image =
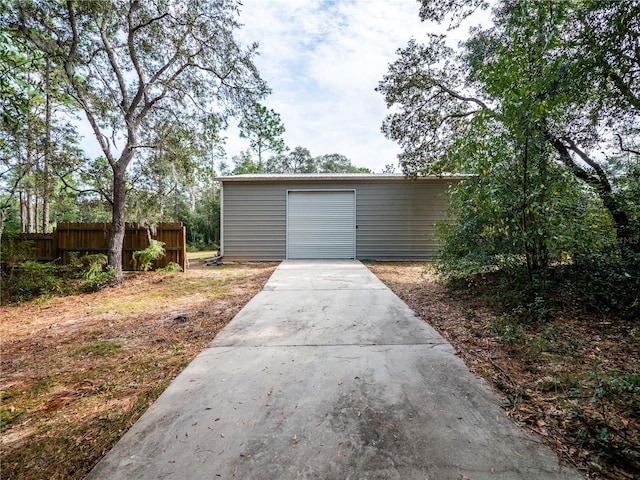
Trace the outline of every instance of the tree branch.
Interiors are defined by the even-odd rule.
[[[477,98],[473,97],[466,97],[443,85],[438,82],[434,82],[434,85],[438,87],[442,90],[458,100],[466,102],[471,102],[475,103],[480,106],[483,110],[492,111],[484,102]]]
[[[621,135],[619,134],[615,134],[618,138],[619,142],[620,150],[624,152],[632,153],[636,155],[640,155],[640,151],[629,148],[625,148],[623,145],[623,141]]]
[[[73,61],[76,57],[79,38],[73,5],[73,0],[67,0],[67,11],[69,15],[69,21],[72,33],[72,37],[67,55],[64,61],[64,67],[65,73],[75,93],[73,97],[82,107],[93,130],[97,140],[110,165],[114,165],[115,161],[111,153],[109,146],[105,142],[97,121],[82,94],[82,90],[75,77],[73,65]]]
[[[165,13],[161,15],[160,16],[149,19],[148,21],[137,25],[133,27],[132,32],[134,33],[141,29],[142,29],[154,23],[162,20],[166,17],[169,16],[169,13]],[[130,24],[131,28],[132,24]]]
[[[134,23],[133,14],[135,9],[140,7],[137,2],[133,2],[127,14],[128,29],[127,46],[131,60],[138,77],[138,91],[136,95],[136,105],[140,101],[141,95],[144,95],[146,101],[146,84],[143,72],[139,62],[138,56],[134,44],[134,36],[138,29],[143,27],[135,28]],[[149,26],[153,21],[149,21]],[[127,112],[128,115],[131,112]]]
[[[600,185],[600,180],[597,176],[592,175],[575,163],[569,151],[569,149],[560,139],[553,136],[546,130],[542,130],[542,134],[558,153],[561,160],[570,171],[578,178],[591,185]]]
[[[610,70],[609,77],[613,82],[620,92],[636,110],[640,110],[640,99],[633,92],[629,86],[623,80],[618,73],[611,71]]]
[[[105,27],[105,22],[103,18],[103,23],[99,26],[102,42],[110,64],[112,69],[116,76],[122,98],[122,102],[120,105],[122,111],[126,111],[129,104],[129,98],[122,72],[118,64],[112,47],[106,34]]]
[[[569,144],[568,148],[575,153],[597,173],[600,183],[607,191],[611,191],[611,187],[605,172],[599,164],[591,159],[590,157],[577,146],[573,140],[565,137],[562,140]]]
[[[76,193],[80,194],[93,193],[100,195],[104,199],[111,205],[113,204],[113,200],[112,200],[107,192],[101,188],[81,189],[69,184],[66,180],[66,176],[70,173],[68,172],[63,175],[56,174],[56,176],[62,183],[65,189],[69,189]]]

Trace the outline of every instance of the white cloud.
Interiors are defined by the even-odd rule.
[[[260,54],[255,63],[274,92],[264,103],[280,113],[287,131],[284,136],[289,147],[303,146],[309,148],[312,154],[340,153],[349,157],[354,164],[381,171],[386,164],[397,162],[398,147],[382,135],[380,127],[386,113],[383,97],[374,90],[394,58],[397,48],[404,46],[411,36],[422,37],[427,30],[418,17],[418,3],[414,0],[301,1],[291,0],[245,0],[240,19],[244,26],[239,37],[245,43],[258,41]],[[236,131],[229,131],[228,152],[232,155],[247,146],[234,138]]]

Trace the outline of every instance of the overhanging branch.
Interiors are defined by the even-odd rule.
[[[640,155],[640,151],[636,150],[626,147],[623,146],[623,142],[622,137],[620,134],[614,134],[618,137],[620,150],[624,152],[632,153],[636,155]]]

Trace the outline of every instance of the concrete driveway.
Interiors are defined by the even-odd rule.
[[[581,479],[574,470],[559,467],[555,454],[536,439],[520,431],[498,406],[499,401],[484,382],[472,375],[445,340],[423,321],[358,261],[284,261],[263,289],[180,375],[90,474],[87,479],[339,479],[492,480]]]

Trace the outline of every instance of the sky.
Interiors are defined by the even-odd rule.
[[[238,19],[243,26],[235,35],[245,46],[257,42],[259,54],[254,61],[263,79],[267,81],[273,93],[260,102],[279,113],[286,130],[282,138],[290,149],[300,146],[308,148],[312,156],[335,153],[345,155],[356,166],[369,168],[372,172],[382,172],[386,165],[393,164],[399,173],[397,156],[400,152],[400,146],[384,137],[380,127],[387,113],[383,96],[374,90],[395,58],[397,49],[404,47],[411,38],[424,42],[428,33],[444,32],[445,27],[420,21],[418,0],[243,0]],[[232,157],[249,148],[247,140],[239,138],[238,119],[231,119],[230,127],[226,132],[226,163],[232,166]],[[78,129],[84,138],[82,144],[89,155],[101,155],[88,122],[82,122]],[[466,26],[450,34],[449,43],[455,47],[468,30]],[[488,13],[470,18],[469,25],[488,19]]]
[[[355,165],[380,173],[388,163],[396,165],[399,146],[382,135],[381,126],[387,112],[383,97],[375,89],[395,57],[396,50],[406,45],[410,38],[423,39],[429,31],[429,25],[421,22],[418,15],[419,3],[415,0],[244,0],[239,19],[244,26],[237,36],[243,43],[259,42],[259,55],[254,62],[273,91],[262,103],[279,113],[286,130],[283,138],[290,149],[300,146],[308,148],[313,156],[334,153],[345,155]],[[227,152],[230,158],[249,145],[238,137],[237,128],[230,128],[227,134]]]

